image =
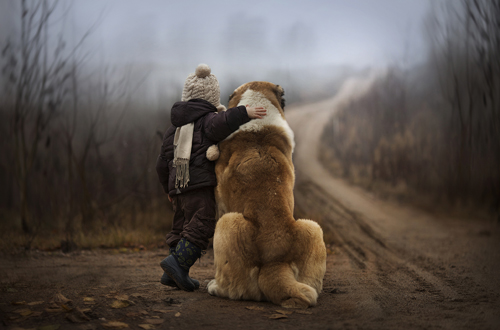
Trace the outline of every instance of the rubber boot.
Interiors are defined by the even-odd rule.
[[[172,278],[180,289],[187,291],[192,291],[195,289],[195,285],[189,276],[189,269],[201,255],[202,250],[198,247],[184,238],[182,238],[177,244],[175,253],[164,259],[160,264],[162,268],[170,278]]]
[[[172,287],[174,287],[178,288],[178,286],[174,280],[173,280],[165,271],[160,280],[161,284]],[[200,284],[198,280],[190,278],[192,282],[194,285],[194,289],[197,290],[199,288]],[[169,252],[170,255],[174,255],[175,253],[175,247],[170,247]]]

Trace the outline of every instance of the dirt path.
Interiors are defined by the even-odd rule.
[[[168,254],[167,250],[133,252],[127,249],[117,250],[80,251],[72,254],[32,252],[26,255],[0,255],[0,329],[28,329],[42,326],[44,330],[61,329],[101,329],[125,327],[135,329],[398,329],[410,328],[441,329],[498,329],[500,324],[499,286],[500,234],[498,226],[475,219],[456,219],[440,218],[415,210],[383,202],[330,176],[317,161],[317,147],[322,128],[338,106],[369,86],[370,79],[349,81],[334,99],[319,104],[287,109],[287,117],[296,135],[297,147],[294,155],[297,173],[296,204],[300,212],[320,221],[335,243],[329,252],[323,290],[316,307],[303,311],[286,311],[272,304],[243,301],[233,301],[210,296],[205,286],[214,276],[213,255],[211,250],[192,268],[191,275],[201,281],[201,290],[190,293],[166,287],[158,283],[162,273],[158,263]]]
[[[326,290],[344,283],[349,293],[342,301],[335,302],[332,308],[337,311],[346,308],[357,310],[361,316],[353,321],[357,326],[372,328],[475,328],[480,329],[500,327],[500,307],[498,298],[500,293],[500,234],[498,225],[477,219],[458,219],[438,217],[407,207],[400,206],[379,200],[365,192],[331,176],[318,160],[318,143],[324,127],[338,108],[350,99],[362,94],[371,83],[372,78],[360,78],[347,81],[335,98],[321,103],[289,109],[286,116],[295,134],[297,144],[294,158],[297,174],[296,193],[296,204],[304,213],[320,217],[323,226],[334,235],[338,254],[333,261],[337,265],[330,269],[325,282]]]

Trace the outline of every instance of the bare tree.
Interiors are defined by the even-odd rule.
[[[47,129],[53,121],[68,91],[63,87],[70,76],[66,60],[63,56],[65,44],[61,36],[57,39],[54,49],[50,48],[48,27],[58,2],[41,1],[29,3],[24,0],[21,3],[21,28],[19,40],[9,40],[4,47],[2,54],[6,59],[6,63],[3,68],[3,73],[8,77],[7,92],[7,102],[9,110],[12,114],[10,126],[12,135],[14,150],[14,174],[19,190],[20,209],[19,209],[23,230],[27,232],[33,232],[33,224],[30,220],[30,214],[28,204],[29,180],[42,142],[48,143]]]

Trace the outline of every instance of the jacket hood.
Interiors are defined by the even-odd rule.
[[[174,126],[179,127],[183,126],[189,123],[193,122],[211,112],[217,112],[217,108],[209,102],[202,99],[192,99],[184,102],[176,102],[173,106],[171,110],[171,122]]]

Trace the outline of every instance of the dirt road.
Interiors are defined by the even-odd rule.
[[[337,287],[348,292],[333,303],[331,320],[332,324],[346,315],[345,310],[358,312],[357,317],[348,319],[357,327],[386,329],[391,328],[410,328],[491,329],[500,328],[500,306],[499,302],[500,286],[500,233],[498,224],[478,219],[466,219],[438,217],[421,211],[378,200],[363,190],[350,186],[341,180],[331,177],[318,161],[319,143],[323,128],[342,104],[362,94],[371,83],[373,77],[363,78],[354,78],[346,82],[335,98],[321,103],[288,110],[287,118],[294,132],[297,143],[294,159],[297,175],[295,197],[297,206],[307,214],[319,217],[323,226],[333,234],[337,255],[330,262],[325,283],[325,291]]]
[[[383,202],[330,176],[317,161],[318,143],[322,129],[339,105],[364,91],[370,83],[370,78],[348,81],[334,99],[317,104],[287,109],[287,117],[295,132],[297,145],[294,157],[297,175],[296,190],[296,205],[301,213],[319,221],[335,242],[329,252],[323,290],[316,307],[301,311],[283,309],[269,303],[228,300],[209,296],[205,286],[214,276],[213,255],[211,250],[192,268],[191,275],[201,281],[201,290],[190,293],[162,286],[159,282],[162,272],[158,264],[168,254],[167,250],[147,251],[115,250],[81,251],[70,254],[33,252],[26,255],[0,255],[0,329],[28,329],[43,326],[43,330],[60,329],[160,329],[398,329],[496,329],[500,327],[499,285],[500,235],[498,225],[475,219],[457,219],[438,217],[409,208]]]

